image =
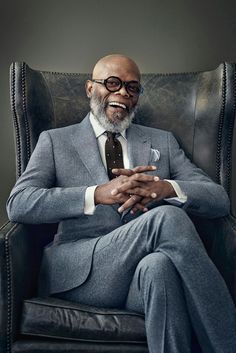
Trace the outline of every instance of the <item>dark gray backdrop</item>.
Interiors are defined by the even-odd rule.
[[[109,53],[122,53],[133,57],[139,65],[142,72],[175,72],[203,70],[215,68],[222,61],[236,62],[236,23],[235,16],[236,0],[145,0],[141,1],[135,0],[87,0],[83,1],[77,0],[24,0],[6,1],[0,0],[0,139],[0,164],[1,168],[0,189],[0,226],[7,218],[5,211],[5,203],[10,190],[15,180],[15,167],[14,146],[9,101],[9,93],[8,74],[9,66],[12,61],[25,61],[33,68],[46,70],[76,72],[90,72],[97,59]]]

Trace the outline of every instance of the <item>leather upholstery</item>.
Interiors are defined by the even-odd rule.
[[[50,340],[46,339],[42,340],[30,339],[28,338],[14,343],[12,349],[12,353],[43,353],[47,352],[54,353],[108,353],[148,353],[147,346],[142,344],[137,345],[133,345],[124,343],[106,343],[98,345],[97,343],[91,342],[63,342],[63,345],[61,340]]]
[[[215,180],[223,185],[228,193],[232,203],[232,170],[233,166],[232,153],[233,131],[236,105],[235,72],[235,64],[222,63],[216,70],[204,72],[176,74],[144,74],[143,79],[144,93],[141,98],[137,119],[139,123],[158,128],[172,130],[189,157]],[[37,279],[43,246],[52,240],[56,225],[41,225],[33,226],[8,223],[0,229],[0,353],[23,352],[147,352],[146,343],[95,343],[88,340],[82,341],[38,337],[34,332],[23,332],[26,322],[36,324],[34,307],[37,284]],[[89,109],[89,103],[84,92],[84,82],[89,76],[85,74],[71,74],[47,72],[32,70],[24,63],[13,63],[11,67],[11,101],[15,132],[17,164],[17,176],[21,175],[26,166],[41,131],[78,122],[83,118]],[[211,257],[223,275],[233,297],[236,303],[236,221],[233,215],[214,221],[194,218],[194,222],[204,242]],[[54,313],[55,300],[51,297],[47,302]],[[129,328],[130,316],[125,324]],[[22,321],[22,311],[24,299],[24,313]],[[92,326],[91,338],[95,334]],[[40,325],[33,330],[40,331]]]
[[[40,298],[35,298],[24,301],[21,325],[20,334],[42,337],[55,338],[63,338],[67,340],[83,340],[119,343],[137,342],[145,344],[146,338],[144,320],[144,316],[138,313],[130,312],[114,309],[103,309],[65,301],[55,298],[44,299]]]

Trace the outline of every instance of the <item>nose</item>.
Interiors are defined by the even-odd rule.
[[[120,91],[114,92],[121,95],[125,97],[130,97],[130,95],[127,90],[124,84],[122,84],[121,88],[118,90]]]

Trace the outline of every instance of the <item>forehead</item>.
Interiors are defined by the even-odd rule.
[[[139,72],[137,68],[131,61],[125,60],[112,60],[114,61],[110,61],[98,64],[94,69],[93,74],[93,78],[98,79],[105,79],[109,77],[110,76],[114,76],[118,77],[123,81],[129,81],[134,80],[138,81],[140,80],[140,76]]]

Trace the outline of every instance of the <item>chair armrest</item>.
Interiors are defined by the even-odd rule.
[[[231,215],[226,217],[215,219],[207,219],[199,218],[194,220],[195,225],[207,249],[209,255],[218,269],[222,275],[228,287],[236,306],[236,218]]]
[[[42,252],[44,246],[49,242],[51,238],[48,234],[48,229],[44,226],[34,226],[19,224],[14,224],[9,222],[0,228],[0,353],[8,352],[12,341],[14,341],[18,330],[23,300],[31,297],[35,295],[37,288],[37,281]]]
[[[212,258],[214,262],[224,278],[233,298],[236,306],[236,218],[231,215],[220,220],[218,224],[216,224],[216,234],[214,240],[212,251]]]

